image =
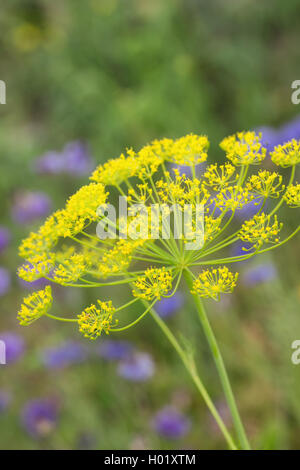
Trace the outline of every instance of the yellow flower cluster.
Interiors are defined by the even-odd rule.
[[[300,207],[300,184],[295,184],[297,185],[290,185],[287,189],[286,194],[285,192],[284,198],[288,206],[295,207],[293,208]]]
[[[176,204],[183,206],[186,204],[205,204],[209,198],[209,193],[199,179],[195,178],[191,179],[187,178],[185,174],[181,175],[179,174],[178,170],[175,170],[175,180],[171,179],[170,174],[166,171],[166,176],[167,180],[161,179],[157,181],[156,186],[158,190],[158,195],[163,203]]]
[[[145,271],[145,275],[138,277],[134,284],[135,288],[133,291],[133,296],[146,300],[151,300],[155,299],[158,300],[162,297],[167,295],[170,291],[172,287],[172,277],[170,273],[164,268],[149,268]]]
[[[259,164],[266,156],[267,150],[263,146],[261,142],[261,134],[257,135],[253,132],[247,131],[249,132],[238,132],[237,134],[227,137],[221,142],[220,146],[226,153],[226,157],[233,163],[238,166],[243,165],[255,164]]]
[[[236,285],[238,273],[234,274],[230,272],[228,268],[224,266],[216,269],[202,271],[194,282],[193,285],[192,294],[197,294],[202,297],[211,298],[215,300],[220,300],[220,293],[231,293]]]
[[[85,309],[78,317],[79,331],[86,337],[90,339],[95,339],[100,336],[103,331],[108,334],[112,326],[116,325],[118,322],[113,323],[113,317],[115,310],[110,300],[109,302],[104,302],[97,300],[97,306],[93,304]]]
[[[292,140],[282,145],[276,146],[271,154],[271,159],[275,164],[284,168],[296,165],[296,164],[300,163],[300,141],[293,139]]]
[[[278,235],[281,229],[283,224],[278,222],[276,214],[274,217],[274,221],[272,222],[270,217],[264,213],[256,215],[251,219],[244,222],[238,235],[241,240],[243,241],[252,243],[254,247],[258,249],[265,243],[278,243],[279,239]]]
[[[78,280],[82,275],[85,271],[87,265],[86,264],[85,255],[76,253],[69,258],[65,258],[63,263],[59,264],[57,268],[53,271],[53,280],[58,283],[64,285],[70,284]]]
[[[22,279],[28,282],[32,282],[42,277],[46,277],[50,272],[53,268],[55,263],[54,254],[50,253],[41,253],[43,254],[38,254],[28,259],[28,262],[22,266],[18,270],[18,276]]]
[[[178,139],[174,141],[169,140],[169,145],[167,146],[168,160],[176,164],[181,165],[190,165],[194,166],[207,160],[207,153],[209,146],[209,142],[207,136],[201,135],[199,136],[191,134],[184,137]]]
[[[282,176],[275,172],[271,172],[264,170],[260,170],[257,175],[252,175],[248,180],[246,184],[246,188],[253,193],[266,198],[270,197],[274,198],[278,198],[280,194],[285,188],[285,186],[282,186]]]
[[[215,204],[220,210],[225,211],[233,211],[241,209],[252,200],[254,199],[254,195],[246,189],[236,186],[229,186],[231,187],[224,188],[217,193],[215,200]]]
[[[137,174],[139,167],[139,161],[130,153],[125,157],[123,153],[119,158],[111,159],[103,165],[98,166],[92,175],[90,179],[93,181],[106,185],[118,186],[133,176]]]
[[[251,167],[262,162],[266,155],[260,135],[250,132],[240,132],[224,139],[220,144],[230,162],[209,165],[201,174],[194,166],[207,160],[209,142],[206,136],[191,134],[174,140],[167,138],[153,141],[138,151],[129,148],[126,153],[99,166],[91,176],[91,183],[82,187],[68,199],[64,207],[50,215],[37,232],[29,234],[20,247],[20,255],[27,261],[19,268],[18,275],[29,283],[43,277],[62,285],[101,288],[107,286],[127,285],[131,293],[131,300],[116,310],[126,308],[134,302],[154,304],[157,300],[174,295],[187,270],[192,277],[192,272],[207,264],[223,266],[274,248],[288,240],[291,236],[279,243],[279,233],[283,225],[276,218],[284,200],[291,207],[300,207],[300,184],[293,184],[296,164],[300,162],[300,141],[292,141],[274,149],[271,160],[279,166],[293,166],[287,185],[279,173]],[[110,301],[99,301],[87,308],[75,319],[53,318],[77,323],[81,332],[87,337],[94,339],[103,332],[126,329],[145,315],[126,326],[116,329],[113,317],[115,310]],[[194,284],[193,293],[218,300],[220,293],[232,292],[238,278],[225,267],[202,271]],[[44,291],[39,291],[25,299],[18,316],[21,324],[29,324],[48,310],[52,302],[51,290],[48,286]],[[243,255],[226,257],[215,255],[232,246],[238,239],[250,243],[254,249]],[[105,217],[117,195],[127,198],[128,214],[116,214],[113,220]],[[243,224],[237,212],[253,201],[256,215],[247,217],[247,212],[243,213]],[[175,165],[189,166],[184,174],[180,168],[171,169]],[[108,186],[113,186],[111,201],[107,190]],[[271,198],[281,198],[277,204]],[[262,212],[263,208],[270,210],[269,214]],[[258,207],[263,197],[263,206]]]
[[[209,166],[205,172],[204,176],[207,180],[206,184],[211,188],[216,191],[222,190],[224,188],[238,180],[240,174],[235,174],[236,170],[234,166],[229,163],[225,163],[224,165],[220,165],[214,164]]]
[[[18,314],[18,319],[21,325],[28,325],[32,323],[43,315],[47,313],[51,307],[53,301],[51,287],[47,285],[44,290],[37,291],[31,294],[25,298]]]

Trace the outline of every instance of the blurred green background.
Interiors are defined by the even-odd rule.
[[[18,210],[31,201],[29,194],[46,194],[54,209],[61,207],[67,197],[87,180],[86,175],[62,170],[47,174],[36,171],[37,159],[49,151],[60,152],[68,142],[81,141],[87,145],[94,165],[117,156],[127,147],[138,148],[156,137],[177,137],[191,132],[208,134],[211,142],[210,159],[223,158],[217,144],[224,136],[239,130],[270,126],[277,128],[297,117],[300,108],[291,103],[291,82],[299,78],[299,49],[300,3],[296,0],[283,1],[227,0],[92,0],[2,0],[0,13],[1,51],[0,77],[7,85],[7,104],[0,106],[0,224],[11,232],[11,241],[0,254],[0,266],[10,278],[0,297],[0,334],[15,334],[24,341],[9,364],[0,366],[0,449],[69,449],[86,448],[109,449],[209,449],[224,448],[224,443],[178,360],[150,319],[116,339],[130,341],[135,349],[148,355],[154,364],[147,380],[132,382],[118,374],[119,361],[107,360],[97,352],[98,343],[91,345],[69,326],[63,327],[45,319],[28,328],[18,327],[16,319],[17,308],[30,287],[21,285],[15,274],[20,261],[16,252],[20,240],[40,224],[42,218],[33,217],[28,221],[20,220]],[[272,266],[273,274],[260,282],[242,282],[232,297],[217,305],[207,302],[213,325],[220,340],[242,416],[255,448],[299,448],[300,403],[300,369],[291,362],[291,343],[300,336],[300,289],[299,264],[299,239],[260,261]],[[187,300],[168,321],[171,328],[188,338],[195,346],[199,366],[205,383],[226,418],[220,386],[192,305]],[[176,440],[157,432],[153,423],[158,411],[170,404],[190,422],[189,430]],[[88,349],[87,357],[59,368],[45,365],[45,348],[55,348],[71,340]],[[96,293],[57,289],[57,312],[75,312],[95,298]],[[36,415],[37,430],[34,434],[28,423],[28,404],[33,400],[49,400],[56,410]],[[297,214],[287,215],[292,224]],[[243,265],[241,271],[247,273],[249,266]]]

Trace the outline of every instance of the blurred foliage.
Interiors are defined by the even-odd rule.
[[[279,125],[298,113],[290,98],[292,81],[298,78],[300,4],[298,0],[281,1],[241,0],[88,0],[2,0],[0,18],[1,78],[7,84],[7,104],[0,107],[0,220],[13,231],[13,240],[8,250],[1,255],[0,264],[9,268],[13,276],[18,263],[17,246],[20,240],[32,227],[21,227],[13,223],[10,212],[13,196],[20,188],[46,191],[52,198],[54,207],[58,207],[84,180],[61,176],[37,176],[32,169],[35,158],[48,150],[60,150],[66,142],[78,139],[88,142],[97,163],[116,156],[127,147],[137,148],[154,138],[165,136],[176,137],[190,132],[207,133],[212,141],[211,159],[222,158],[217,143],[226,134],[263,125]],[[220,435],[211,429],[207,413],[177,359],[149,319],[126,336],[141,350],[153,354],[157,372],[149,382],[133,385],[116,376],[114,365],[106,364],[96,356],[86,363],[60,371],[47,371],[41,363],[41,351],[47,345],[55,345],[74,334],[69,326],[57,330],[45,320],[26,330],[16,326],[16,312],[24,291],[14,278],[12,290],[1,298],[0,331],[14,330],[26,338],[26,354],[14,365],[0,367],[0,387],[11,391],[14,398],[9,410],[1,415],[0,448],[77,448],[83,445],[103,449],[136,448],[222,448],[224,443]],[[221,341],[239,405],[251,438],[257,448],[299,448],[300,442],[297,432],[300,422],[299,390],[300,382],[298,370],[290,362],[291,344],[299,332],[299,241],[295,240],[272,258],[280,274],[276,282],[252,288],[239,287],[228,305],[208,305],[216,332]],[[53,396],[60,402],[60,420],[56,431],[46,440],[37,441],[26,435],[20,423],[20,411],[27,400],[42,396]],[[170,322],[170,326],[196,344],[197,360],[205,381],[217,401],[222,400],[219,384],[201,331],[188,304]],[[150,426],[155,411],[169,403],[175,403],[192,418],[192,430],[186,438],[174,443],[159,438]],[[57,291],[57,307],[61,312],[77,311],[92,298],[92,293]]]

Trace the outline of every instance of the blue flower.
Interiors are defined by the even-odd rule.
[[[16,362],[24,353],[25,347],[24,341],[22,337],[12,332],[3,332],[5,333],[0,333],[0,340],[4,342],[5,344],[6,362],[9,363],[7,364]]]
[[[85,175],[91,172],[94,166],[94,163],[85,144],[79,141],[75,141],[66,144],[62,152],[49,151],[37,159],[35,163],[35,168],[38,173],[43,174],[67,174],[80,176]]]
[[[81,343],[73,341],[66,341],[60,345],[55,347],[45,349],[42,354],[42,361],[47,368],[53,369],[57,369],[66,367],[70,365],[75,364],[81,363],[85,361],[87,357],[87,350]]]
[[[140,382],[145,381],[151,378],[154,374],[155,368],[153,360],[149,354],[145,353],[136,353],[121,361],[118,366],[118,374],[123,378],[130,381],[136,382]]]
[[[168,439],[178,439],[183,437],[189,432],[190,428],[190,420],[184,415],[172,407],[165,407],[157,413],[153,421],[153,426],[156,432],[162,436]]]
[[[133,350],[133,345],[127,341],[115,340],[103,340],[96,348],[96,352],[104,359],[108,361],[113,361],[122,360],[128,358],[132,354]]]
[[[22,413],[22,422],[24,427],[28,433],[34,437],[46,437],[50,432],[54,430],[57,424],[58,416],[58,412],[56,404],[52,401],[47,399],[42,399],[38,400],[33,400],[28,402],[24,407]]]
[[[35,192],[27,191],[20,191],[15,196],[14,203],[11,211],[13,219],[18,223],[23,224],[31,223],[37,219],[42,218],[46,216],[50,213],[52,205],[51,201],[48,195],[40,191]]]
[[[176,292],[172,297],[168,298],[164,298],[159,301],[155,304],[155,309],[159,315],[163,318],[166,318],[171,316],[179,311],[182,307],[184,303],[184,299],[183,295],[179,292]]]
[[[271,281],[277,278],[278,274],[275,266],[271,263],[264,263],[266,264],[261,264],[253,267],[249,269],[243,274],[242,279],[243,283],[248,286],[254,286],[262,283]]]

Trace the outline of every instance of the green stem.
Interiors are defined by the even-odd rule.
[[[153,318],[172,345],[180,357],[186,369],[203,399],[217,423],[228,445],[231,450],[237,450],[237,447],[233,440],[233,439],[228,430],[212,401],[198,374],[194,363],[191,359],[185,352],[171,331],[168,327],[155,311],[153,308],[149,311]]]
[[[199,296],[192,294],[197,309],[198,315],[211,350],[213,355],[226,398],[229,408],[231,412],[234,424],[241,446],[243,450],[249,450],[250,446],[240,417],[230,383],[223,359],[214,334],[209,322],[202,302]],[[190,289],[192,289],[193,283],[193,277],[191,272],[187,268],[184,272],[185,279]]]

